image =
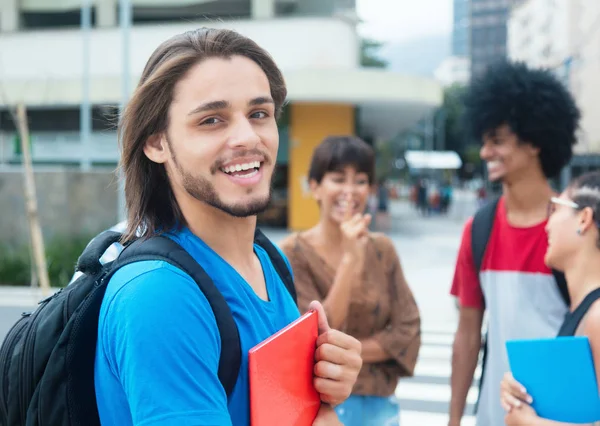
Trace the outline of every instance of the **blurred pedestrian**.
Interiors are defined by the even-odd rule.
[[[311,300],[318,300],[322,302],[332,327],[338,327],[362,342],[363,367],[349,399],[335,409],[345,426],[366,426],[397,425],[399,420],[399,406],[395,396],[398,379],[413,374],[420,346],[420,315],[412,293],[406,281],[400,261],[392,241],[383,234],[369,232],[370,215],[363,214],[374,178],[374,153],[371,147],[357,137],[327,137],[314,151],[309,172],[311,190],[320,208],[320,218],[318,224],[309,230],[291,235],[280,244],[292,265],[301,313],[306,311]]]
[[[563,271],[566,277],[571,301],[570,309],[559,331],[557,336],[588,336],[596,370],[596,381],[600,384],[600,198],[600,172],[593,172],[582,176],[574,181],[558,198],[552,198],[549,205],[549,218],[546,228],[549,242],[545,257],[545,261],[548,266]],[[529,405],[532,401],[530,395],[522,391],[522,386],[508,372],[501,383],[501,404],[507,412],[506,424],[510,426],[542,424],[534,409]],[[544,425],[567,425],[567,423],[544,420]]]
[[[551,71],[531,69],[524,64],[506,62],[491,66],[481,77],[473,80],[465,99],[466,121],[471,138],[483,142],[480,155],[487,167],[489,181],[502,183],[502,196],[485,204],[465,225],[450,293],[459,299],[460,307],[459,322],[453,346],[451,386],[450,426],[459,426],[482,346],[482,323],[485,310],[489,318],[484,347],[483,366],[476,417],[478,426],[503,426],[505,413],[500,403],[499,384],[505,372],[509,370],[505,342],[510,339],[548,337],[556,335],[567,310],[569,300],[563,275],[543,264],[548,242],[545,230],[548,200],[555,194],[548,179],[557,176],[572,156],[580,114],[572,96]]]

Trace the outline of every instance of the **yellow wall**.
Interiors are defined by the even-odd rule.
[[[334,135],[345,135],[354,134],[355,127],[354,118],[354,109],[353,105],[327,104],[313,104],[301,103],[291,105],[290,128],[289,173],[288,227],[292,230],[303,230],[314,226],[318,221],[319,213],[317,204],[302,183],[307,176],[314,148],[327,136]]]

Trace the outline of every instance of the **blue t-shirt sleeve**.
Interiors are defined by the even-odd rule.
[[[104,313],[104,321],[100,334],[111,369],[121,383],[126,395],[134,426],[196,425],[231,426],[231,421],[227,407],[227,397],[217,375],[220,352],[220,339],[214,315],[206,298],[191,278],[174,267],[162,262],[153,262],[154,268],[132,276],[128,268],[138,267],[139,263],[126,266],[116,273],[112,280],[128,280],[111,297]]]

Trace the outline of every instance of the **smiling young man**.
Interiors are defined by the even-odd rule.
[[[265,251],[254,243],[256,215],[268,206],[271,180],[278,148],[277,118],[287,93],[282,75],[269,55],[249,39],[229,30],[202,29],[175,36],[159,46],[150,58],[121,120],[120,133],[128,219],[124,240],[164,233],[178,243],[205,269],[229,305],[239,331],[242,356],[240,375],[229,399],[217,375],[221,342],[214,315],[207,299],[190,276],[163,261],[140,261],[120,268],[109,282],[100,312],[95,368],[96,399],[102,424],[123,426],[132,425],[249,425],[248,350],[299,317],[299,311]],[[358,340],[328,327],[322,307],[316,303],[320,323],[315,384],[323,402],[314,425],[339,425],[331,404],[341,403],[350,393],[362,364]]]
[[[488,311],[487,357],[482,374],[477,416],[477,426],[504,426],[504,411],[499,402],[500,383],[505,372],[509,371],[505,342],[510,339],[556,336],[568,308],[550,269],[543,263],[548,241],[545,229],[548,203],[554,192],[548,180],[558,175],[571,158],[580,116],[577,106],[569,93],[549,71],[530,69],[520,63],[503,63],[490,68],[488,72],[471,84],[466,99],[466,122],[473,138],[484,141],[479,154],[487,166],[489,180],[502,183],[502,195],[493,214],[493,225],[479,270],[476,266],[472,244],[473,218],[466,222],[462,237],[451,292],[459,301],[460,308],[459,323],[453,346],[450,416],[449,426],[459,426],[464,410],[468,391],[472,382],[481,347],[481,332],[484,310]]]

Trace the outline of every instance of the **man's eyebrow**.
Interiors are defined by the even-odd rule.
[[[230,103],[221,99],[220,101],[214,101],[203,104],[195,108],[195,109],[188,113],[188,115],[193,115],[199,113],[208,111],[221,110],[226,109],[230,107]]]
[[[203,104],[197,107],[187,115],[192,115],[203,112],[210,111],[221,110],[229,108],[232,105],[227,101],[222,100],[218,101],[214,101]],[[265,104],[274,103],[273,99],[269,97],[263,96],[252,99],[248,104],[250,106],[264,105]]]
[[[258,97],[249,101],[249,106],[255,106],[260,105],[267,104],[271,103],[272,105],[274,103],[273,99],[269,97]]]

